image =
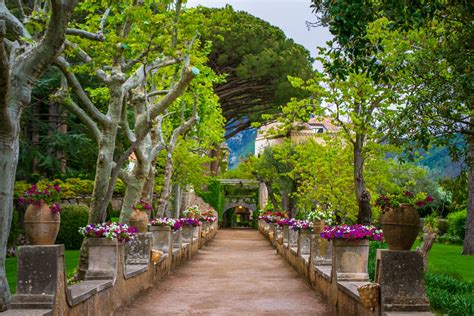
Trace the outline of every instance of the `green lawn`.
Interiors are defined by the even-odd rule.
[[[458,245],[451,245],[435,243],[429,253],[429,263],[428,272],[441,273],[450,275],[454,277],[468,281],[474,281],[474,256],[461,256],[462,246]],[[421,242],[417,241],[414,246],[418,246]]]
[[[6,258],[6,273],[8,281],[12,294],[16,292],[17,268],[17,257]],[[77,267],[79,259],[79,250],[65,250],[65,261],[67,274],[73,272]]]

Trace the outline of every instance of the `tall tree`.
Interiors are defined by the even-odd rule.
[[[68,18],[78,1],[52,0],[38,6],[24,6],[20,0],[15,2],[16,7],[19,17],[14,16],[4,0],[0,0],[0,172],[0,310],[5,310],[10,301],[10,292],[5,275],[5,266],[6,246],[10,229],[13,206],[13,188],[18,159],[19,145],[20,117],[25,107],[29,105],[33,88],[39,78],[56,56],[62,51],[68,22]],[[48,17],[34,33],[28,31],[26,22],[34,20],[29,15],[36,15],[40,13]],[[47,31],[41,30],[45,26]]]
[[[292,96],[301,96],[302,91],[292,88],[287,79],[288,75],[309,78],[312,72],[312,60],[308,51],[300,45],[287,38],[282,30],[262,20],[242,11],[234,11],[231,5],[221,9],[199,7],[197,11],[204,16],[201,32],[203,40],[212,42],[212,50],[209,57],[209,66],[219,75],[223,76],[224,80],[215,84],[215,91],[219,97],[223,113],[226,119],[226,138],[230,138],[237,133],[250,127],[252,122],[262,122],[262,114],[276,113],[281,105],[285,104]]]

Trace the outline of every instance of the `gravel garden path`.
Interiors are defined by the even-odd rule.
[[[120,310],[116,315],[282,315],[332,315],[327,305],[322,299],[275,251],[263,237],[256,230],[219,230],[217,236],[208,246],[201,249],[192,259],[176,269],[170,276],[135,300],[133,304]]]

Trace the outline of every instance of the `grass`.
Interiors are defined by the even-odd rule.
[[[428,270],[425,274],[426,290],[430,300],[431,307],[437,314],[463,316],[469,316],[474,315],[474,256],[461,256],[462,246],[435,243],[429,253],[429,261]],[[386,248],[386,244],[372,242],[369,251],[369,260],[368,271],[372,281],[374,277],[376,250],[378,248]],[[416,241],[413,250],[420,245],[420,241]]]
[[[474,256],[467,256],[461,255],[462,250],[462,246],[458,245],[452,245],[435,243],[429,253],[428,264],[428,272],[433,273],[438,273],[450,275],[458,279],[469,281],[474,281]],[[417,241],[414,247],[418,247],[421,242]]]
[[[7,278],[12,294],[16,292],[17,272],[17,257],[11,257],[6,259],[6,274]],[[77,267],[79,259],[79,250],[65,250],[65,262],[67,274],[72,273]]]

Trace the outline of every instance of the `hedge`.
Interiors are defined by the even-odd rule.
[[[88,221],[88,207],[84,205],[63,205],[62,207],[60,229],[56,240],[56,244],[64,244],[67,250],[75,250],[80,249],[83,239],[83,237],[78,233],[79,228],[87,225]]]

